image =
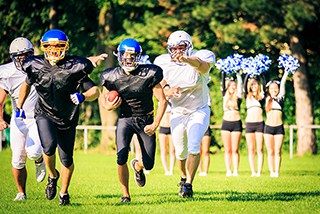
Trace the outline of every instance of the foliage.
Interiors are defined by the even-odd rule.
[[[278,1],[256,0],[229,0],[225,1],[213,0],[195,1],[189,0],[181,1],[159,0],[144,1],[112,0],[108,1],[96,0],[80,1],[70,0],[65,2],[50,0],[35,0],[30,3],[20,0],[0,1],[0,23],[1,31],[0,63],[9,62],[8,48],[11,41],[18,36],[24,36],[31,40],[38,52],[39,41],[44,32],[49,29],[50,24],[55,21],[58,27],[66,32],[70,40],[71,45],[69,53],[84,56],[89,56],[97,53],[97,46],[101,44],[115,48],[124,38],[133,37],[140,42],[145,53],[150,56],[151,61],[160,54],[166,53],[166,41],[171,32],[180,29],[187,31],[192,37],[195,49],[208,49],[213,51],[218,59],[223,58],[237,51],[246,57],[253,56],[259,53],[269,56],[272,61],[272,65],[266,74],[266,79],[281,78],[281,71],[277,67],[277,60],[281,50],[288,50],[289,39],[288,34],[292,33],[299,34],[308,57],[307,68],[310,81],[312,97],[317,97],[320,91],[319,72],[319,65],[320,43],[318,37],[320,33],[320,2],[316,0],[286,0]],[[222,118],[222,108],[220,88],[220,72],[214,67],[211,72],[211,77],[213,84],[210,88],[212,97],[212,109],[214,113],[212,117],[212,124],[221,124]],[[286,86],[286,96],[284,114],[284,124],[295,124],[294,90],[290,79]],[[85,124],[96,124],[100,123],[98,104],[94,102],[81,105],[82,112],[80,123]],[[105,21],[110,22],[109,29],[100,29],[98,22],[101,13],[107,17]],[[315,122],[319,125],[319,101],[314,98],[313,105]],[[100,72],[106,68],[100,65],[90,76],[95,82],[99,82]],[[86,120],[84,116],[89,105],[92,111],[90,121]],[[56,8],[57,16],[49,20],[49,14],[52,7]],[[105,38],[99,39],[97,35],[100,30],[108,31]],[[244,101],[241,107],[241,116],[245,116]]]

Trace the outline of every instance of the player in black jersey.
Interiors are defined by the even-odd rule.
[[[35,116],[44,153],[43,157],[47,166],[49,175],[46,190],[46,195],[47,199],[51,200],[55,197],[57,182],[60,176],[55,167],[55,153],[57,146],[61,164],[61,175],[62,183],[59,195],[60,205],[65,205],[70,203],[68,189],[74,168],[73,157],[73,151],[75,138],[76,128],[79,116],[79,109],[78,104],[87,101],[94,101],[99,95],[99,89],[95,84],[87,75],[91,73],[96,62],[106,57],[106,54],[89,58],[74,56],[67,56],[66,52],[69,46],[69,41],[65,33],[60,30],[53,29],[46,32],[41,39],[41,47],[44,52],[44,56],[32,56],[25,60],[23,64],[23,69],[27,74],[26,81],[22,84],[19,96],[19,101],[17,107],[17,117],[23,116],[23,104],[29,93],[31,85],[35,86],[39,98],[35,108]],[[80,94],[80,90],[85,92]]]
[[[143,169],[149,170],[153,168],[156,148],[156,139],[155,132],[165,111],[167,104],[163,90],[159,83],[163,79],[162,68],[152,64],[139,65],[142,49],[139,43],[133,39],[129,38],[122,41],[117,48],[117,56],[120,67],[115,67],[107,69],[101,75],[100,82],[108,91],[115,90],[119,93],[119,97],[112,102],[108,102],[108,94],[102,94],[106,110],[113,110],[120,106],[120,115],[117,123],[116,136],[117,153],[118,175],[123,194],[121,202],[125,203],[131,201],[129,190],[129,172],[127,164],[129,150],[131,140],[134,133],[137,135],[142,154],[142,160],[132,159],[131,166],[135,172],[135,179],[138,186],[144,187],[146,180]],[[153,94],[159,102],[157,112],[154,118],[154,112]]]

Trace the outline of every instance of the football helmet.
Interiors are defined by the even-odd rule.
[[[44,53],[45,58],[49,61],[55,64],[56,63],[60,60],[64,58],[66,54],[66,52],[69,48],[69,41],[67,35],[62,31],[57,29],[54,29],[47,31],[42,37],[40,41],[41,43],[41,47]]]
[[[136,40],[131,38],[127,38],[122,41],[118,46],[117,50],[117,54],[115,54],[117,57],[119,64],[125,71],[129,72],[134,70],[138,67],[142,52],[142,49],[140,45]]]
[[[27,39],[23,37],[18,37],[12,41],[9,48],[9,53],[11,58],[15,65],[17,69],[21,70],[23,60],[25,60],[27,56],[32,55],[33,55],[34,51],[34,48],[31,42]]]
[[[173,52],[172,48],[174,48],[181,45],[186,45],[186,49],[185,52],[187,56],[190,56],[192,52],[193,48],[192,40],[190,35],[186,32],[181,30],[180,30],[173,32],[169,37],[167,43],[167,47],[169,54],[172,54]]]

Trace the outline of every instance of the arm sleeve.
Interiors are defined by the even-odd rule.
[[[82,89],[85,91],[86,91],[95,86],[97,85],[87,76],[82,80],[81,85]]]
[[[212,51],[206,50],[200,50],[196,52],[195,55],[197,57],[203,61],[205,61],[205,62],[209,63],[210,67],[212,67],[216,60],[215,55]]]
[[[32,61],[29,59],[32,57],[28,57],[27,59],[23,61],[22,66],[22,71],[26,73],[27,74],[26,78],[26,82],[28,85],[32,85],[35,82],[36,78],[32,71]]]
[[[155,68],[153,68],[155,71],[153,78],[153,79],[150,86],[151,86],[152,89],[154,87],[162,81],[163,77],[163,71],[159,66],[155,65],[152,66]]]

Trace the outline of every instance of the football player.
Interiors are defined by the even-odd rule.
[[[39,183],[44,180],[46,173],[45,164],[42,157],[42,151],[41,144],[35,119],[34,118],[34,108],[38,98],[37,94],[33,86],[31,89],[30,94],[26,100],[25,104],[26,110],[23,116],[24,116],[25,120],[18,120],[15,116],[15,112],[18,100],[19,90],[27,75],[22,70],[21,64],[28,56],[32,56],[34,52],[33,46],[29,40],[23,37],[18,37],[11,42],[9,51],[12,62],[0,66],[0,132],[9,127],[7,123],[3,118],[3,108],[7,93],[11,98],[12,110],[13,108],[10,124],[10,145],[12,152],[12,172],[18,191],[18,193],[14,200],[26,200],[26,182],[27,178],[26,161],[27,157],[35,162],[36,168],[36,178]]]
[[[85,101],[92,101],[99,97],[99,90],[95,83],[88,77],[97,61],[104,59],[105,55],[101,55],[96,57],[86,58],[78,56],[68,56],[66,53],[69,47],[69,40],[67,36],[63,31],[57,29],[53,29],[46,32],[41,39],[41,47],[45,55],[42,55],[29,57],[22,65],[23,69],[27,74],[27,77],[21,88],[17,108],[17,117],[22,116],[25,108],[24,104],[27,96],[32,85],[34,86],[39,96],[35,111],[35,117],[39,131],[44,154],[44,159],[49,173],[46,189],[46,196],[48,200],[54,199],[56,195],[57,182],[60,176],[59,172],[56,168],[55,163],[56,156],[55,153],[57,146],[61,164],[61,175],[62,183],[59,195],[60,205],[66,205],[70,203],[70,199],[68,189],[74,168],[73,156],[76,128],[79,117],[79,104]]]
[[[160,82],[163,78],[162,69],[156,65],[150,64],[139,64],[142,51],[140,44],[135,40],[131,38],[127,38],[120,43],[115,54],[117,57],[120,67],[109,68],[102,73],[100,78],[100,82],[108,91],[117,90],[120,96],[112,102],[108,102],[108,96],[103,99],[105,103],[104,105],[107,110],[112,110],[120,107],[120,112],[117,124],[116,135],[118,174],[123,194],[120,202],[126,203],[131,201],[129,190],[129,172],[127,164],[130,147],[130,143],[134,134],[136,134],[139,142],[142,154],[142,160],[134,159],[131,162],[132,169],[133,167],[135,180],[138,186],[143,187],[146,182],[146,178],[143,169],[150,170],[153,168],[155,160],[156,142],[155,132],[165,111],[167,104]],[[154,117],[154,111],[153,94],[159,102],[156,115]],[[104,93],[102,96],[106,96]]]
[[[209,72],[215,60],[215,55],[210,50],[205,50],[193,51],[193,47],[192,40],[189,34],[184,31],[180,30],[172,33],[169,37],[167,43],[168,54],[164,54],[159,56],[155,59],[154,63],[162,68],[164,77],[161,83],[164,89],[164,93],[171,103],[170,127],[177,160],[180,171],[181,178],[179,195],[182,197],[193,197],[192,183],[200,161],[200,142],[209,125],[210,119],[210,109],[208,105],[209,95],[209,90],[207,84],[209,76]]]

